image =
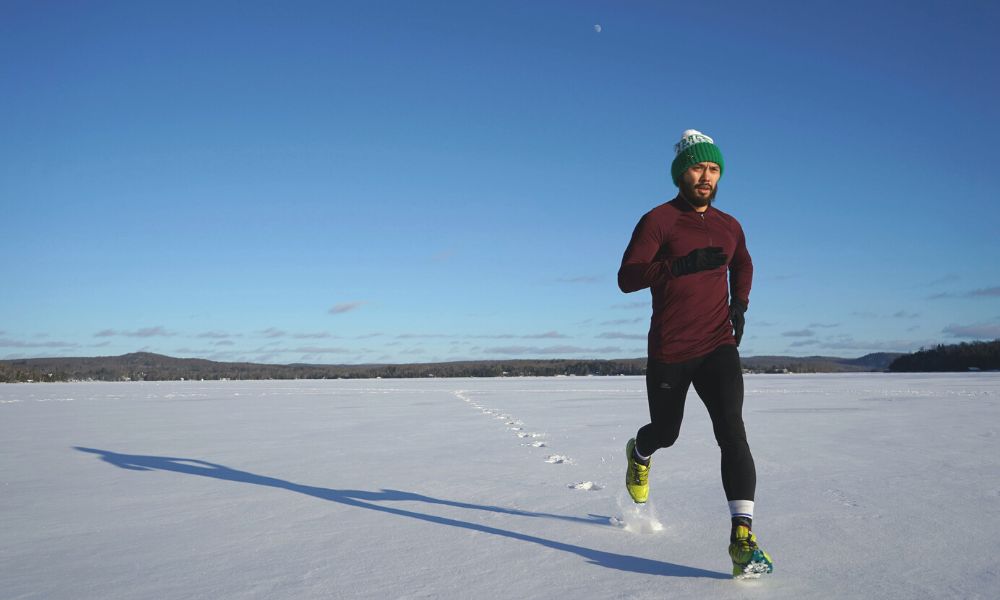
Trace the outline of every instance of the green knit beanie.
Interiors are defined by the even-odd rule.
[[[724,170],[724,161],[720,150],[714,143],[713,139],[697,130],[690,129],[683,132],[681,140],[674,146],[676,154],[671,166],[671,173],[674,184],[679,187],[681,178],[684,172],[693,165],[702,162],[712,162],[718,164],[720,169],[720,178]]]

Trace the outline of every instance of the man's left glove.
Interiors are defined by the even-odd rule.
[[[729,316],[733,326],[736,345],[739,346],[744,332],[745,320],[744,314],[748,308],[737,300],[733,299],[730,304]]]

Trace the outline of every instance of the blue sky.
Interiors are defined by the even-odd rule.
[[[645,356],[649,291],[623,295],[616,287],[617,268],[633,227],[644,212],[676,195],[669,174],[673,143],[690,127],[713,136],[727,160],[716,204],[742,222],[756,270],[742,353],[846,356],[1000,337],[999,169],[1000,107],[1000,5],[994,2],[470,2],[49,2],[4,0],[0,13],[0,357],[115,355],[140,350],[179,356],[269,362],[363,363],[512,358],[616,358]]]

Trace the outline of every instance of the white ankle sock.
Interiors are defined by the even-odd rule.
[[[753,518],[754,502],[750,500],[734,500],[728,502],[730,512],[732,517],[742,517]]]
[[[638,450],[638,446],[633,446],[633,452],[634,456],[644,463],[648,463],[651,457],[652,456],[643,456]]]

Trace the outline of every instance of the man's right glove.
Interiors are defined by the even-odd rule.
[[[728,257],[723,251],[723,247],[713,247],[695,249],[685,256],[674,260],[671,265],[671,271],[675,277],[690,274],[701,271],[716,269],[726,263]]]

